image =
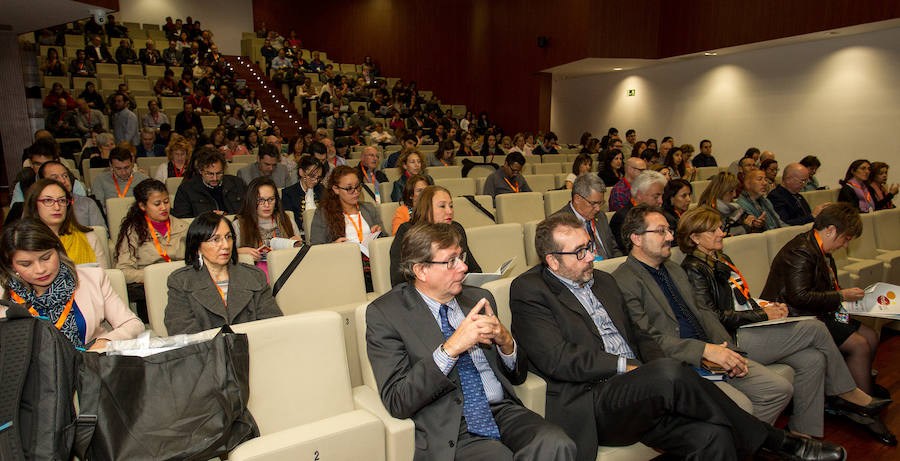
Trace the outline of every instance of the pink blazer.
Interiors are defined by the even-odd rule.
[[[89,342],[97,338],[112,340],[132,339],[145,330],[143,322],[126,306],[124,302],[114,291],[104,269],[96,267],[76,267],[78,279],[78,286],[75,292],[75,301],[85,320],[86,327],[85,340]],[[108,331],[100,325],[104,320],[108,321],[114,330]],[[0,310],[0,317],[5,317],[7,309],[3,306]],[[0,295],[5,290],[0,287]]]

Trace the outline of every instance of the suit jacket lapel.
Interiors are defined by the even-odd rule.
[[[431,351],[439,344],[444,343],[444,338],[442,333],[430,310],[415,288],[412,284],[408,284],[404,291],[404,295],[406,299],[405,305],[409,312],[409,320],[407,323],[412,326],[417,335],[424,346],[425,350]]]
[[[578,315],[589,329],[597,338],[603,340],[599,332],[595,323],[576,296],[559,280],[545,267],[542,271],[542,276],[547,283],[549,287],[561,304]],[[597,285],[595,281],[594,288],[595,295]]]
[[[229,279],[229,287],[227,295],[227,304],[228,324],[232,323],[235,318],[248,306],[252,295],[252,291],[245,281],[249,278],[241,277],[237,274],[238,270],[233,270],[238,266],[230,266],[232,270]]]
[[[209,311],[227,320],[230,320],[220,295],[205,265],[198,271],[192,272],[193,280],[193,285],[198,287],[193,296],[197,302]]]
[[[667,299],[651,274],[643,267],[639,261],[630,255],[626,261],[632,272],[640,278],[660,306],[661,310],[673,321],[677,323],[677,319],[672,311]]]

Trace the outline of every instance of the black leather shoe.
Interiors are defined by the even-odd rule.
[[[872,396],[875,397],[887,399],[891,399],[892,397],[890,392],[884,387],[878,384],[873,384],[873,389]]]
[[[839,412],[839,414],[855,422],[864,428],[875,439],[885,445],[890,446],[896,446],[898,442],[895,436],[888,429],[884,424],[879,417],[866,417],[850,412]]]
[[[892,403],[892,400],[873,397],[869,405],[863,406],[855,404],[840,397],[835,397],[830,401],[830,406],[835,409],[847,412],[855,413],[862,416],[871,417],[876,417],[885,408]]]
[[[798,461],[844,461],[846,458],[846,452],[842,446],[814,439],[801,437],[790,433],[785,433],[785,438],[780,449],[776,454],[783,459],[788,459]]]

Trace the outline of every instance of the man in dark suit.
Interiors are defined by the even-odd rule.
[[[326,166],[310,155],[305,155],[300,158],[298,165],[298,172],[299,180],[294,184],[282,189],[282,201],[285,211],[292,211],[299,231],[304,232],[303,219],[304,210],[316,208],[324,191],[324,187],[321,182]]]
[[[226,159],[220,151],[210,147],[202,147],[194,154],[196,159],[193,163],[196,170],[191,178],[182,182],[178,188],[171,214],[179,218],[193,218],[206,211],[212,211],[222,214],[235,214],[240,211],[245,193],[245,185],[241,179],[235,176],[225,174]]]
[[[830,202],[818,205],[815,209],[811,209],[805,198],[800,193],[807,184],[809,177],[809,170],[804,166],[798,163],[791,163],[785,167],[782,177],[782,183],[769,193],[767,197],[771,202],[778,216],[788,225],[801,225],[813,222],[815,218]]]
[[[594,253],[595,259],[602,260],[624,256],[621,251],[611,230],[605,214],[601,209],[604,203],[605,186],[603,182],[598,176],[591,174],[585,174],[578,177],[573,184],[571,202],[553,214],[566,214],[576,217],[582,223],[593,243],[595,249]]]
[[[804,453],[842,451],[837,447],[787,434],[760,421],[742,410],[714,385],[678,360],[665,358],[663,351],[651,335],[637,327],[625,311],[625,301],[611,275],[592,269],[593,244],[581,222],[569,214],[557,213],[540,223],[536,229],[535,244],[542,263],[519,276],[510,287],[510,300],[513,330],[520,341],[521,348],[528,351],[531,369],[547,381],[546,418],[552,423],[560,425],[577,443],[579,461],[594,461],[598,445],[629,445],[639,441],[687,459],[731,460],[749,456],[761,448],[789,457]],[[801,455],[800,459],[820,459]]]
[[[114,63],[116,62],[106,46],[102,41],[99,35],[93,35],[91,38],[85,48],[86,58],[95,63],[107,63],[109,62]]]
[[[194,108],[192,103],[186,100],[183,104],[183,111],[177,114],[175,120],[175,132],[183,135],[188,129],[193,128],[197,131],[198,135],[203,133],[203,126],[199,115],[194,112]]]
[[[467,268],[462,259],[459,234],[451,225],[425,225],[414,227],[406,236],[401,253],[401,268],[407,280],[373,302],[367,310],[367,337],[368,354],[383,403],[391,415],[397,418],[412,418],[416,425],[414,460],[572,460],[575,455],[575,444],[558,428],[524,407],[515,395],[512,385],[523,383],[527,374],[527,359],[511,335],[492,313],[493,297],[484,289],[461,286]]]

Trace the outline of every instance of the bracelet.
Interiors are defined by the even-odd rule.
[[[439,347],[440,351],[448,357],[453,358],[455,358],[447,352],[444,347],[444,346],[443,342]]]

